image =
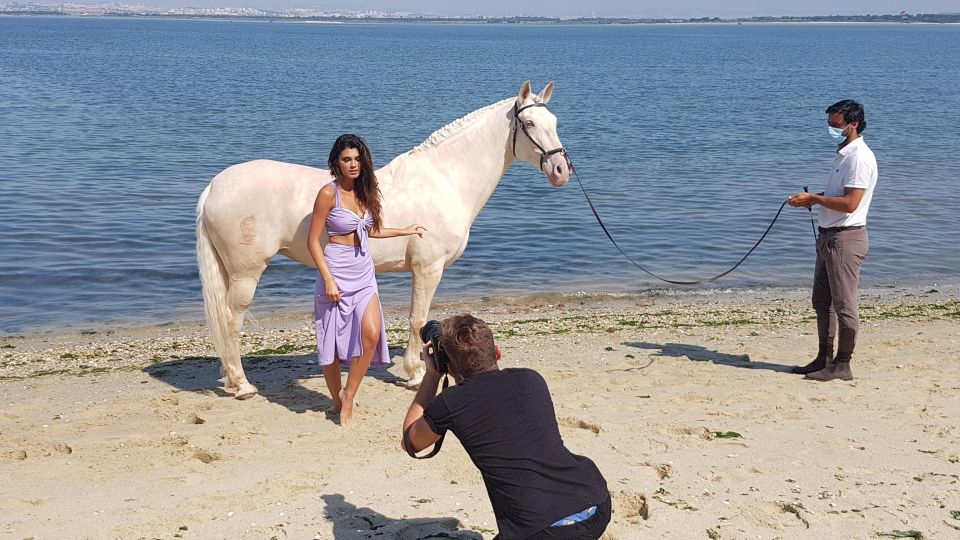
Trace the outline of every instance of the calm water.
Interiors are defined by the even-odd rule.
[[[343,131],[365,134],[380,165],[425,139],[433,130],[475,109],[515,94],[522,80],[532,79],[537,91],[551,78],[558,83],[550,108],[560,118],[560,135],[601,212],[625,249],[656,272],[682,279],[717,273],[733,263],[756,240],[785,197],[807,185],[819,191],[834,151],[825,129],[823,108],[840,97],[864,101],[869,125],[864,136],[879,158],[880,180],[870,217],[871,255],[863,271],[865,286],[957,282],[960,184],[960,26],[896,25],[716,25],[617,27],[566,27],[366,25],[303,25],[279,23],[0,17],[0,334],[52,328],[202,319],[201,295],[194,259],[194,206],[199,193],[216,173],[232,163],[265,157],[322,166],[332,140]],[[629,266],[604,238],[574,181],[563,189],[551,188],[535,168],[520,162],[509,171],[475,223],[467,252],[444,276],[437,298],[578,290],[637,291],[662,286]],[[808,213],[790,208],[747,264],[713,287],[807,287],[812,269],[813,244]],[[278,257],[264,276],[253,311],[310,310],[314,271]],[[406,303],[409,281],[405,275],[380,276],[385,304]]]

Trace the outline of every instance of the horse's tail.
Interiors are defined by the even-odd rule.
[[[221,359],[229,357],[231,342],[229,338],[232,314],[227,301],[227,285],[228,275],[222,261],[209,237],[204,224],[203,216],[205,203],[211,188],[209,184],[201,195],[197,204],[196,235],[196,250],[198,266],[202,285],[205,314],[208,326],[211,332],[215,348]]]

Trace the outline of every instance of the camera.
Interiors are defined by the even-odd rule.
[[[438,373],[444,374],[448,373],[449,358],[440,345],[439,340],[441,333],[439,320],[429,320],[420,330],[420,337],[424,344],[430,344],[433,352],[433,356]]]

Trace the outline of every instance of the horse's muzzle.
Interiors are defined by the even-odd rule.
[[[543,171],[551,185],[555,187],[562,187],[568,182],[572,171],[571,168],[572,166],[564,153],[558,153],[545,160],[544,166],[542,167]]]

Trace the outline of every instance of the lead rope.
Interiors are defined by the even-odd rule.
[[[697,280],[688,281],[684,280],[673,280],[662,277],[648,270],[634,260],[623,250],[612,236],[602,220],[583,185],[575,168],[571,167],[582,192],[589,205],[592,212],[603,231],[616,248],[629,262],[642,271],[651,276],[657,279],[668,283],[680,285],[697,285],[714,281],[729,274],[742,264],[754,251],[765,238],[776,222],[787,202],[786,200],[781,204],[776,214],[760,238],[740,260],[728,270],[713,277]],[[816,237],[816,231],[814,233]]]
[[[648,270],[634,260],[623,250],[612,236],[601,218],[583,185],[567,151],[562,147],[548,151],[533,139],[519,116],[520,112],[532,107],[545,107],[545,103],[538,102],[521,107],[515,102],[513,110],[515,124],[513,130],[513,153],[516,158],[517,131],[519,127],[540,153],[540,168],[542,172],[545,160],[551,155],[558,153],[562,155],[568,167],[573,173],[588,203],[595,218],[610,241],[623,256],[632,264],[645,273],[661,281],[668,283],[680,285],[697,285],[712,282],[731,273],[743,263],[755,250],[765,238],[778,219],[788,201],[783,201],[776,214],[760,238],[740,260],[729,269],[713,277],[697,280],[673,280],[662,277]],[[815,246],[817,241],[816,227],[814,226]],[[811,222],[813,225],[812,211],[811,209]]]

